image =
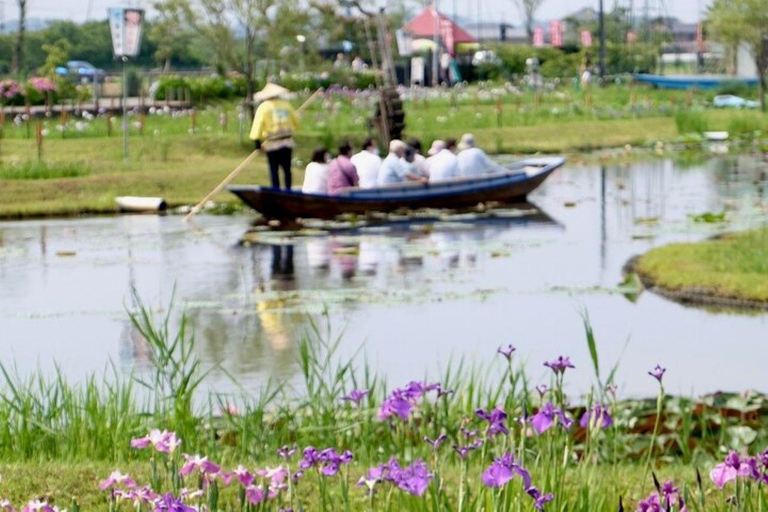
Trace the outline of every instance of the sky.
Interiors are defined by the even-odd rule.
[[[28,0],[28,18],[85,20],[106,18],[107,7],[131,4],[131,1],[105,0]],[[438,8],[447,14],[452,15],[455,6],[457,14],[476,20],[479,12],[481,21],[503,21],[517,25],[520,24],[520,16],[513,0],[438,0]],[[710,0],[604,0],[606,10],[612,9],[615,1],[626,7],[633,2],[637,13],[641,13],[647,1],[650,13],[675,16],[687,22],[695,22]],[[536,18],[544,20],[560,18],[582,7],[589,6],[596,8],[599,0],[544,0]],[[0,18],[3,14],[6,20],[16,19],[18,15],[17,0],[0,0]],[[146,6],[151,3],[147,0],[132,0],[135,6]]]

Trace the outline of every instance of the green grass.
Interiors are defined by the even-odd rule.
[[[91,171],[87,164],[75,162],[66,162],[53,164],[44,162],[25,161],[23,162],[14,162],[0,165],[0,180],[46,180],[62,178],[74,178],[88,175]]]
[[[116,212],[116,195],[163,196],[171,206],[196,203],[247,156],[253,146],[239,137],[238,112],[233,104],[222,104],[195,112],[194,131],[191,114],[134,116],[130,117],[130,159],[123,160],[120,119],[113,119],[111,137],[104,116],[89,120],[67,118],[62,132],[62,119],[44,119],[43,163],[39,163],[34,126],[7,118],[0,136],[0,218]],[[435,138],[460,137],[464,132],[473,131],[479,143],[491,153],[573,153],[628,145],[638,146],[677,139],[687,127],[680,128],[675,116],[685,116],[690,104],[701,110],[709,97],[701,93],[690,95],[676,91],[658,91],[633,86],[615,87],[576,92],[567,87],[538,96],[528,90],[519,95],[499,89],[470,89],[437,97],[415,98],[406,102],[408,135],[419,137],[427,148]],[[359,144],[368,134],[366,121],[373,109],[372,100],[332,96],[312,104],[304,114],[297,138],[297,166],[294,172],[294,183],[302,183],[303,169],[313,149],[319,145],[334,147],[345,138]],[[753,139],[767,120],[759,113],[704,109],[696,115],[697,123],[719,131],[732,129]],[[264,183],[268,181],[264,158],[259,158],[235,183]],[[233,202],[234,198],[224,191],[214,200]],[[226,126],[221,124],[221,114],[226,114]],[[242,132],[247,135],[248,127],[244,122]]]
[[[735,485],[720,492],[705,476],[729,449],[760,452],[768,445],[768,399],[756,393],[712,395],[698,399],[664,396],[658,416],[656,400],[617,400],[607,386],[613,382],[617,364],[600,367],[597,338],[585,315],[585,332],[594,368],[572,370],[545,380],[553,390],[540,399],[524,369],[521,356],[515,353],[510,362],[498,354],[487,354],[487,363],[475,368],[454,360],[439,377],[440,384],[455,391],[437,399],[433,393],[414,401],[408,420],[378,418],[379,406],[392,389],[361,357],[342,361],[337,355],[340,339],[315,326],[299,343],[297,359],[302,376],[296,387],[272,382],[226,395],[204,387],[208,371],[197,357],[197,348],[182,316],[179,329],[171,329],[174,308],[167,308],[165,317],[157,318],[140,303],[132,324],[146,342],[151,368],[129,379],[112,374],[72,385],[59,375],[18,377],[4,366],[0,386],[0,499],[8,498],[18,505],[37,497],[70,507],[73,497],[82,510],[110,510],[109,493],[97,491],[98,482],[117,469],[163,492],[200,484],[194,475],[181,482],[173,477],[183,461],[181,453],[205,455],[229,471],[242,463],[251,470],[287,464],[275,455],[280,446],[297,446],[300,453],[287,463],[295,471],[302,448],[310,446],[352,451],[355,459],[336,476],[325,478],[308,468],[291,500],[284,490],[279,500],[283,507],[300,502],[303,510],[429,510],[450,511],[533,510],[519,477],[499,490],[488,490],[481,482],[481,474],[501,453],[514,453],[517,461],[529,470],[535,486],[556,496],[548,510],[614,512],[621,497],[627,510],[653,490],[652,473],[662,481],[673,479],[682,488],[690,511],[735,510],[726,503]],[[372,503],[354,483],[372,467],[387,461],[395,456],[405,465],[422,458],[435,475],[425,496],[419,499],[382,484]],[[549,400],[578,420],[582,410],[599,400],[609,408],[615,424],[605,429],[553,428],[540,435],[515,420],[535,413]],[[130,439],[144,436],[150,428],[170,429],[182,437],[182,446],[170,456],[130,448]],[[766,511],[768,488],[739,483],[739,511]],[[585,397],[566,397],[563,385],[572,371],[592,371],[598,379]],[[496,406],[505,410],[510,434],[494,437],[486,433],[487,423],[476,416],[475,411]],[[217,503],[210,510],[239,510],[237,488],[210,487],[207,498]],[[484,443],[463,462],[450,447],[469,442],[459,428],[477,429]],[[355,387],[370,391],[358,407],[340,399]],[[442,433],[449,439],[435,452],[423,437],[435,438]],[[700,487],[696,480],[697,470],[705,477]],[[277,510],[278,503],[271,503],[264,510]]]
[[[727,235],[719,238],[696,243],[674,244],[651,250],[640,258],[637,267],[639,273],[664,289],[680,292],[690,292],[730,299],[741,299],[768,303],[768,228],[743,233]]]

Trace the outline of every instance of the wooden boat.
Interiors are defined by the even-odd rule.
[[[528,159],[506,166],[506,171],[475,178],[460,178],[432,184],[412,183],[400,184],[369,189],[349,189],[335,196],[302,193],[298,191],[255,186],[229,186],[229,190],[252,208],[268,218],[277,219],[316,218],[325,219],[334,218],[342,214],[354,214],[363,215],[375,212],[387,213],[403,209],[436,208],[456,209],[470,207],[486,202],[521,202],[553,172],[566,162],[563,157],[542,157]]]
[[[739,77],[727,75],[673,75],[669,76],[646,74],[639,74],[635,76],[636,81],[649,84],[657,88],[683,90],[693,89],[708,90],[715,89],[727,84],[736,83],[751,86],[756,86],[758,82],[757,77]]]

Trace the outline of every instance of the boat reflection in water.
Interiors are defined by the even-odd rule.
[[[324,231],[267,232],[259,231],[246,234],[245,239],[259,259],[267,255],[271,258],[267,273],[265,265],[261,266],[254,288],[260,311],[301,308],[314,298],[335,301],[334,291],[396,288],[421,286],[431,273],[462,268],[475,268],[479,259],[495,255],[494,239],[510,230],[529,226],[560,228],[559,224],[534,204],[525,203],[514,208],[481,214],[448,215],[435,219],[408,219],[374,226],[341,228]],[[355,307],[354,293],[349,293],[343,307]],[[419,279],[407,280],[419,273]]]

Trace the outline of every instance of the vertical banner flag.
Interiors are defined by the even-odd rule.
[[[132,8],[109,8],[108,13],[113,45],[113,52],[116,57],[136,57],[139,53],[144,15],[144,10]]]
[[[626,39],[628,44],[633,44],[637,39],[637,33],[633,31],[629,31],[627,34]]]
[[[582,30],[580,36],[581,42],[581,46],[586,47],[591,47],[592,45],[592,33],[588,30]]]
[[[533,30],[533,40],[532,42],[534,47],[542,47],[544,44],[544,31],[542,27],[535,27]]]
[[[703,27],[703,23],[698,23],[696,29],[696,50],[699,54],[705,52],[704,40]]]
[[[563,43],[562,22],[558,20],[550,21],[550,44],[555,47],[562,47]]]
[[[451,57],[455,57],[455,47],[454,28],[454,24],[449,20],[441,17],[440,22],[440,35],[443,41],[444,45]]]

